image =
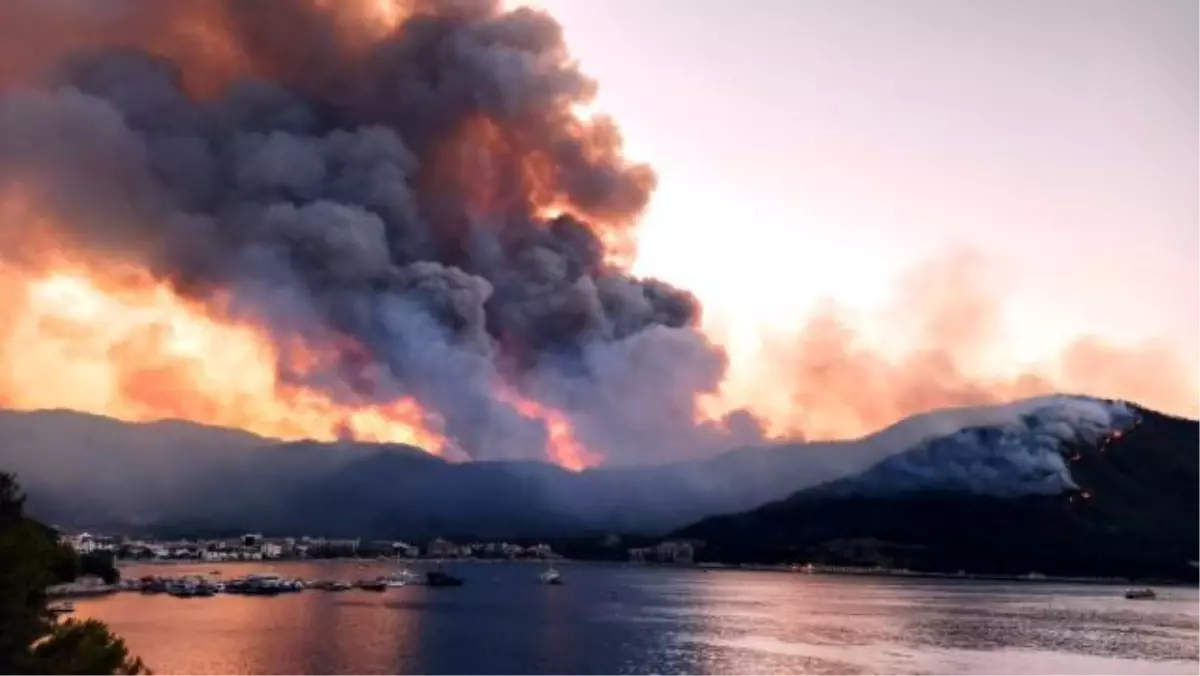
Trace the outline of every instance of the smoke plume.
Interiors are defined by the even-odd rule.
[[[972,424],[928,437],[905,451],[888,457],[863,473],[828,486],[828,490],[850,493],[889,494],[898,492],[947,491],[1011,497],[1031,494],[1052,495],[1078,488],[1064,453],[1064,444],[1069,442],[1095,445],[1104,437],[1131,427],[1136,419],[1134,411],[1124,403],[1073,396],[1052,395],[977,411],[965,410],[929,416],[928,420],[910,419],[917,427],[953,425],[955,418],[975,418]]]
[[[504,11],[497,0],[8,0],[0,4],[0,338],[13,331],[24,299],[12,290],[22,279],[70,261],[115,286],[164,287],[220,319],[263,329],[275,348],[260,351],[256,335],[204,323],[214,343],[243,345],[242,363],[278,360],[251,380],[305,392],[303,411],[327,416],[360,406],[371,409],[346,425],[346,436],[404,421],[437,419],[437,432],[404,439],[447,439],[453,450],[472,458],[543,458],[571,466],[691,458],[763,439],[760,415],[775,436],[827,438],[869,433],[911,414],[944,407],[995,403],[1058,390],[1127,398],[1195,415],[1195,383],[1170,353],[1152,348],[1130,351],[1082,338],[1056,361],[1000,378],[981,366],[1001,332],[997,297],[978,280],[979,260],[967,257],[927,267],[902,286],[893,309],[876,323],[904,352],[884,352],[873,347],[846,312],[833,306],[766,350],[765,372],[750,397],[712,397],[726,377],[727,356],[700,331],[698,299],[666,283],[632,276],[627,266],[636,244],[632,229],[656,185],[651,169],[624,159],[620,133],[610,118],[577,116],[597,86],[577,69],[554,19],[530,8]],[[167,386],[173,374],[194,373],[212,383],[203,363],[155,359],[117,380],[125,398],[156,401],[133,412],[191,416],[195,404]],[[114,358],[133,359],[172,339],[159,320],[153,336],[120,335],[102,343]],[[205,421],[239,425],[261,410],[206,393],[196,400],[224,412]],[[290,408],[268,407],[275,423],[256,430],[269,435],[283,426],[299,439],[317,426],[287,426]],[[193,318],[200,311],[190,305],[163,316]],[[258,389],[237,390],[242,402],[253,401]],[[21,326],[27,340],[45,329]]]
[[[1160,345],[1116,346],[1088,336],[1075,339],[1053,358],[998,377],[986,362],[993,350],[1003,351],[1002,294],[990,278],[988,264],[978,253],[958,252],[921,265],[897,286],[891,301],[878,313],[864,318],[833,304],[814,314],[796,334],[774,336],[766,350],[773,372],[776,385],[771,419],[785,421],[788,431],[814,439],[866,434],[918,413],[945,408],[998,404],[1056,392],[1084,393],[1100,397],[1126,400],[1196,418],[1198,400],[1194,368],[1189,368],[1174,351]],[[870,338],[864,327],[887,338],[887,351]]]
[[[0,9],[0,201],[18,202],[28,218],[8,218],[2,227],[4,258],[18,270],[38,265],[48,246],[112,266],[128,264],[144,269],[187,297],[218,306],[232,317],[265,325],[277,337],[304,336],[315,344],[338,346],[339,358],[327,368],[295,372],[283,362],[278,370],[353,404],[411,397],[444,420],[445,432],[457,447],[473,458],[540,457],[554,429],[516,403],[531,398],[566,415],[579,441],[613,461],[660,460],[719,449],[759,437],[757,426],[742,413],[726,421],[695,423],[695,397],[716,388],[725,370],[725,355],[698,331],[698,303],[691,295],[662,282],[630,276],[619,263],[634,247],[630,228],[645,206],[656,179],[650,169],[622,158],[620,133],[605,116],[582,121],[572,111],[591,99],[596,86],[571,61],[558,26],[547,14],[526,9],[504,12],[496,0],[413,0],[403,3],[309,0],[124,0],[71,2],[11,0]]]

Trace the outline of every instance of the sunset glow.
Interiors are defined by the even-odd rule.
[[[628,1],[600,6],[566,0],[528,0],[508,3],[545,9],[558,19],[583,66],[602,83],[593,108],[620,119],[628,154],[655,167],[659,186],[637,232],[636,273],[665,279],[695,292],[703,303],[706,332],[729,351],[730,372],[719,409],[747,406],[765,418],[769,430],[805,429],[808,435],[842,437],[866,433],[934,402],[921,396],[871,407],[843,400],[853,391],[806,403],[809,413],[796,417],[786,389],[761,385],[778,373],[780,343],[802,348],[805,329],[834,307],[852,333],[854,350],[887,367],[876,379],[889,380],[926,347],[906,340],[897,315],[912,300],[900,287],[914,271],[942,266],[963,250],[977,254],[978,279],[992,278],[987,314],[988,335],[959,356],[959,369],[973,380],[964,403],[1058,390],[1132,399],[1186,416],[1200,415],[1194,189],[1146,193],[1165,171],[1195,176],[1195,137],[1169,156],[1136,156],[1141,163],[1088,170],[1013,132],[1003,157],[940,154],[944,138],[969,132],[1027,123],[1016,111],[976,110],[927,82],[908,81],[948,114],[963,115],[961,131],[903,118],[926,100],[904,98],[890,72],[929,72],[972,91],[989,85],[977,72],[957,69],[907,45],[928,7],[914,8],[910,24],[887,12],[848,25],[818,5],[795,3],[775,25],[722,3],[696,16],[696,34],[718,32],[738,47],[717,54],[681,37],[665,45],[652,39],[672,20],[668,11]],[[1065,38],[1047,38],[1054,24],[1037,32],[1069,53],[1064,64],[1079,76],[1075,87],[1048,94],[1041,83],[1002,82],[1015,110],[1029,96],[1050,126],[1111,93],[1098,70],[1132,57],[1110,54],[1102,67],[1079,59]],[[1158,149],[1178,119],[1152,91],[1137,105],[1128,97],[1109,106],[1113,125],[1137,123]],[[1164,267],[1151,274],[1132,274],[1138,263],[1113,261],[1106,247],[1133,245],[1132,230],[1145,213],[1157,230],[1138,238],[1136,260],[1161,260]],[[1022,58],[1005,25],[988,28],[989,47]],[[750,35],[799,31],[793,47],[769,50]],[[1017,179],[1004,172],[1042,177],[1024,199],[1000,188]],[[1118,174],[1144,191],[1102,190],[1082,181],[1115,180]],[[1127,151],[1108,134],[1069,152],[1081,154],[1112,141],[1111,154]],[[1187,240],[1156,251],[1146,247],[1167,236]],[[775,75],[779,67],[804,75],[784,84]],[[1057,200],[1047,192],[1052,184],[1073,199]],[[1029,245],[1049,240],[1044,252],[1029,256]],[[725,88],[721,97],[705,96],[706,86]],[[941,42],[929,46],[930,54],[952,49]],[[1176,312],[1166,299],[1185,293]],[[894,128],[918,144],[880,131]],[[989,61],[970,61],[970,68],[993,68]],[[1056,169],[1052,178],[1040,174],[1049,161]],[[847,112],[830,108],[827,91]],[[963,11],[974,22],[987,13]],[[1129,51],[1152,48],[1130,42]],[[1112,202],[1106,214],[1094,204]]]
[[[1183,415],[1199,415],[1195,263],[1185,254],[1195,215],[1183,182],[1154,178],[1184,174],[1174,100],[1118,66],[1142,61],[1118,50],[1094,64],[1054,51],[1078,94],[1066,98],[1036,63],[1020,64],[1021,79],[993,67],[1011,53],[1013,27],[963,10],[995,56],[980,60],[945,33],[921,37],[927,23],[884,13],[860,23],[804,2],[778,9],[789,21],[770,22],[720,2],[698,14],[696,26],[667,40],[676,14],[648,4],[531,0],[507,15],[491,3],[431,4],[401,0],[305,0],[290,24],[254,4],[182,3],[168,11],[128,10],[141,19],[114,26],[41,9],[21,16],[48,37],[12,68],[34,74],[94,46],[117,50],[82,62],[65,89],[0,89],[0,134],[19,141],[0,147],[4,255],[0,257],[0,404],[20,409],[67,408],[136,421],[179,417],[280,439],[402,441],[454,460],[535,457],[577,471],[611,462],[672,461],[770,441],[856,438],[931,409],[999,403],[1055,391],[1118,398]],[[1036,37],[1054,48],[1068,38],[1154,51],[1143,35],[1074,35],[1049,14]],[[741,43],[732,29],[788,38]]]
[[[176,418],[246,430],[272,439],[333,441],[340,438],[410,444],[436,454],[442,453],[447,443],[429,417],[412,399],[400,399],[385,405],[336,403],[316,389],[280,381],[278,370],[282,357],[272,340],[251,325],[222,320],[198,305],[180,299],[168,287],[134,271],[122,271],[111,279],[75,264],[23,281],[23,295],[4,311],[10,321],[8,333],[1,335],[3,353],[22,357],[8,361],[4,380],[0,380],[0,402],[17,409],[66,408],[136,421]],[[297,341],[288,345],[288,367],[301,374],[330,356]]]

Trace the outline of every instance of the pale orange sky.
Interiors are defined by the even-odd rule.
[[[796,326],[825,297],[866,311],[886,300],[898,275],[959,247],[981,251],[1004,289],[1005,353],[996,357],[1001,367],[1050,355],[1075,336],[1091,334],[1120,345],[1165,340],[1195,365],[1200,338],[1198,257],[1197,4],[1187,1],[1060,0],[995,2],[826,0],[693,0],[535,0],[561,22],[573,52],[601,87],[595,109],[614,115],[625,133],[630,156],[650,162],[661,182],[641,227],[637,273],[662,277],[697,292],[711,322],[733,328],[734,363],[752,358],[755,337],[765,325]]]

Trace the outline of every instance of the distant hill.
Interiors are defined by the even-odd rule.
[[[913,417],[863,439],[841,442],[801,443],[739,449],[709,459],[659,466],[605,467],[576,474],[539,462],[484,462],[452,464],[406,446],[348,443],[282,443],[239,432],[175,421],[138,425],[72,412],[0,412],[0,468],[15,471],[28,492],[30,510],[44,520],[66,526],[157,533],[228,533],[251,529],[280,534],[420,538],[439,536],[519,538],[615,533],[662,534],[711,515],[743,511],[787,496],[798,490],[855,476],[900,452],[934,443],[971,426],[1017,424],[1031,410],[1051,410],[1072,419],[1079,417],[1069,404],[1077,399],[1050,398],[1007,406],[953,409]],[[1086,407],[1089,414],[1104,417],[1104,410]],[[1088,424],[1102,427],[1110,422],[1102,419]]]
[[[926,442],[909,451],[886,458],[864,473],[798,492],[785,499],[742,513],[705,519],[673,535],[703,541],[702,559],[731,562],[804,562],[904,568],[921,571],[1137,577],[1194,579],[1200,542],[1198,450],[1200,429],[1196,421],[1174,418],[1130,405],[1111,430],[1084,426],[1083,434],[1054,434],[1055,423],[1028,426],[1022,434],[1000,427],[974,427]],[[1009,480],[1023,472],[1032,491],[1001,490]]]
[[[224,532],[251,529],[279,533],[423,538],[446,535],[512,538],[618,532],[661,533],[709,514],[748,508],[808,486],[861,470],[882,457],[894,446],[885,438],[852,443],[806,444],[739,449],[708,460],[671,465],[604,468],[574,474],[553,465],[536,462],[448,463],[409,446],[357,443],[282,443],[235,431],[175,421],[134,425],[99,416],[64,411],[0,412],[0,468],[16,471],[28,494],[31,511],[44,520],[66,526],[145,532]]]

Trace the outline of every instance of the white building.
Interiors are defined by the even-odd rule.
[[[98,551],[117,551],[117,545],[108,537],[92,535],[92,534],[85,532],[73,535],[60,535],[60,541],[70,547],[76,552],[80,554],[86,554]]]
[[[418,547],[402,541],[392,542],[392,549],[396,554],[405,558],[414,559],[420,557],[420,551]]]

